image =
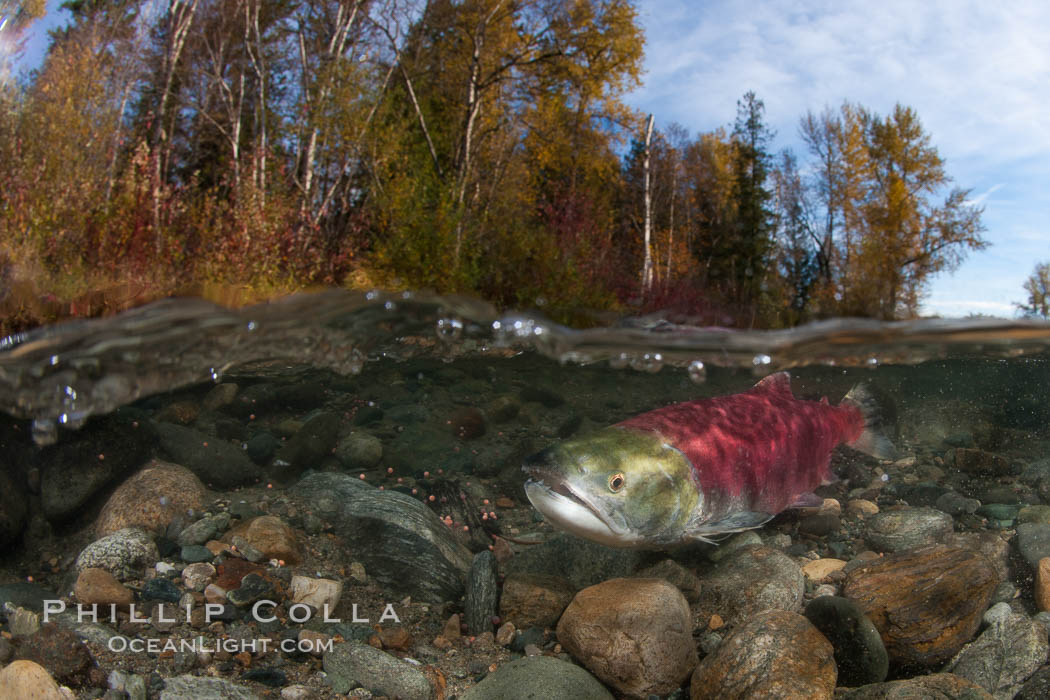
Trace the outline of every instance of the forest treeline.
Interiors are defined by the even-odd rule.
[[[916,111],[900,104],[884,116],[851,101],[800,117],[804,154],[776,150],[760,96],[745,92],[722,128],[698,134],[660,122],[647,140],[644,117],[625,103],[625,95],[641,84],[645,40],[634,3],[622,0],[69,0],[69,24],[55,32],[41,69],[4,84],[0,96],[0,237],[7,264],[70,296],[90,286],[134,278],[167,290],[199,280],[276,292],[318,284],[400,286],[477,294],[502,306],[636,310],[671,308],[725,325],[781,326],[835,314],[894,318],[914,315],[930,277],[983,247],[981,213],[952,182]],[[28,26],[44,2],[21,3],[5,30],[13,35]]]

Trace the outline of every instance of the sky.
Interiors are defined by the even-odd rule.
[[[626,98],[629,105],[655,115],[657,127],[676,121],[695,134],[733,123],[737,100],[749,89],[764,101],[766,120],[775,132],[774,149],[791,148],[803,163],[808,158],[797,130],[800,116],[851,100],[886,116],[898,102],[915,110],[955,185],[972,191],[970,200],[983,207],[988,249],[971,254],[954,274],[942,273],[933,279],[922,312],[952,318],[977,313],[1014,317],[1017,302],[1028,301],[1022,286],[1039,261],[1050,261],[1050,17],[1050,4],[1041,0],[922,0],[833,0],[642,0],[637,6],[647,37],[644,85]]]
[[[955,272],[935,276],[921,312],[950,317],[979,313],[1014,317],[1017,303],[1028,300],[1022,286],[1038,262],[1050,260],[1050,40],[1050,2],[1039,0],[755,0],[637,0],[639,16],[647,35],[644,84],[625,98],[629,106],[654,114],[658,128],[676,121],[694,134],[733,124],[738,98],[751,89],[764,101],[766,120],[775,132],[774,149],[791,148],[805,165],[807,155],[797,131],[800,116],[852,101],[886,116],[897,102],[915,109],[956,186],[972,190],[971,201],[982,206],[988,249],[971,254]],[[39,66],[47,44],[46,29],[66,19],[57,0],[49,0],[47,17],[33,26],[22,66]]]

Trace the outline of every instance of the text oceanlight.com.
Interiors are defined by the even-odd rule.
[[[121,636],[115,636],[109,639],[107,646],[111,652],[119,653],[129,651],[138,653],[159,654],[167,652],[189,652],[196,653],[205,652],[216,653],[222,651],[232,654],[238,654],[243,652],[256,653],[266,653],[274,648],[287,653],[300,652],[318,654],[330,651],[334,648],[334,639],[284,639],[276,640],[269,638],[243,639],[208,639],[202,636],[188,639],[131,639]]]
[[[277,640],[270,638],[240,639],[235,638],[209,639],[202,636],[186,639],[138,639],[115,635],[108,640],[107,646],[111,652],[144,652],[150,654],[159,654],[167,652],[227,652],[234,654],[245,652],[265,653],[274,648],[287,653],[300,652],[318,654],[333,649],[334,639],[299,639],[285,638]],[[119,609],[128,613],[127,622],[142,624],[153,622],[176,623],[175,610],[183,609],[187,621],[193,613],[193,605],[179,606],[160,604],[154,605],[152,618],[141,617],[134,603]],[[116,623],[118,619],[118,605],[77,604],[75,608],[78,623],[106,621]],[[329,606],[324,604],[318,612],[302,602],[288,607],[288,617],[292,623],[305,623],[319,612],[326,623],[340,623],[343,619],[330,616]],[[269,600],[259,600],[250,608],[250,616],[258,623],[270,623],[278,620],[272,612],[277,604]],[[68,607],[63,600],[45,600],[43,608],[44,623],[48,622],[52,616],[64,613]],[[203,606],[205,624],[209,624],[223,614],[226,605],[208,603]],[[400,619],[392,605],[387,603],[378,619],[380,623],[389,622],[400,623]],[[351,622],[369,624],[372,620],[367,616],[362,616],[356,604],[351,604]]]

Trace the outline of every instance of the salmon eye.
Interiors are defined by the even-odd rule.
[[[618,473],[611,476],[609,480],[609,487],[612,492],[619,492],[625,485],[625,478],[622,473]]]

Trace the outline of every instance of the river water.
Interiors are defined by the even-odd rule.
[[[470,555],[492,549],[500,556],[501,576],[515,574],[499,547],[523,548],[556,535],[528,505],[520,465],[532,452],[671,403],[743,391],[771,372],[789,370],[796,397],[837,403],[858,381],[868,383],[885,407],[887,429],[902,458],[885,463],[840,449],[831,462],[841,481],[817,493],[834,501],[820,527],[787,513],[756,532],[764,544],[791,558],[793,570],[814,559],[852,561],[873,549],[887,557],[897,546],[874,538],[865,519],[875,510],[950,517],[950,530],[998,561],[996,597],[1034,619],[1040,608],[1035,588],[1041,534],[1025,546],[1015,534],[1025,522],[1047,528],[1046,552],[1050,554],[1050,323],[986,319],[895,322],[837,319],[779,331],[746,331],[672,323],[656,315],[624,318],[605,326],[574,330],[533,313],[503,313],[476,299],[407,293],[328,290],[232,310],[198,299],[168,299],[108,318],[58,324],[0,340],[0,429],[8,494],[0,494],[0,597],[9,601],[5,586],[17,580],[69,595],[79,580],[82,550],[105,531],[99,522],[135,473],[154,457],[190,468],[208,490],[199,504],[172,515],[177,493],[158,492],[140,496],[169,514],[150,524],[162,558],[181,572],[189,560],[171,543],[202,514],[230,513],[234,520],[270,513],[293,528],[307,575],[335,580],[380,606],[396,600],[417,643],[388,652],[417,658],[445,673],[451,691],[464,692],[517,653],[497,644],[450,655],[435,650],[450,613],[470,607],[462,593]],[[356,539],[350,515],[302,486],[317,477],[360,481],[419,500],[454,533],[466,559],[448,565],[455,574],[446,588],[412,588],[408,581],[429,576],[404,558],[394,566]],[[139,656],[137,665],[89,644],[103,670],[119,667],[148,679],[192,670],[243,685],[242,667],[207,656],[173,667],[165,656]],[[734,631],[747,621],[734,602],[691,599],[697,642],[705,654],[717,649],[716,617]],[[593,552],[578,562],[560,549],[546,570],[540,558],[528,566],[570,579],[575,590],[612,576],[595,568]],[[273,666],[320,697],[338,685],[298,656]],[[890,677],[905,678],[939,669],[947,657],[922,662],[890,646]],[[672,555],[703,582],[721,574],[713,554]],[[139,595],[160,570],[150,561],[144,570],[118,577]],[[805,581],[805,598],[841,590],[843,578]],[[625,692],[579,653],[573,656],[620,696]],[[544,653],[567,657],[550,632],[540,630]],[[359,588],[346,572],[351,559],[369,572]],[[275,554],[266,575],[289,569]],[[349,639],[353,630],[317,628]],[[180,634],[161,627],[141,634]],[[70,623],[81,637],[97,633]],[[221,570],[227,551],[212,560]]]

